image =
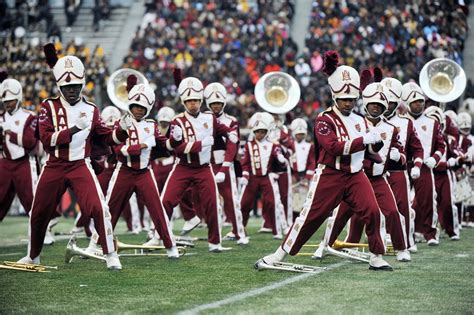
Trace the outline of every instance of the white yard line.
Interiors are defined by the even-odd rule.
[[[315,275],[322,273],[322,272],[337,268],[343,265],[348,263],[348,261],[344,261],[338,263],[327,266],[326,269],[322,269],[317,271],[313,273],[305,273],[295,276],[286,279],[282,281],[276,282],[266,286],[248,291],[235,295],[229,297],[222,300],[206,304],[200,305],[196,307],[186,310],[179,312],[178,315],[193,315],[205,310],[214,309],[225,305],[244,300],[250,297],[254,297],[285,286],[293,283],[301,281]],[[272,272],[270,271],[264,271],[267,272]]]
[[[24,254],[24,252],[14,252],[10,253],[0,253],[0,256],[14,256]]]

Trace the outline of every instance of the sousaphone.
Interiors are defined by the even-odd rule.
[[[124,68],[116,71],[109,77],[107,85],[107,93],[109,97],[113,104],[123,111],[128,111],[128,101],[127,82],[127,78],[132,74],[137,77],[137,84],[144,83],[148,84],[148,81],[144,75],[138,71],[133,69],[128,68]]]
[[[435,101],[442,103],[447,103],[455,100],[462,95],[466,87],[467,82],[465,73],[461,66],[452,60],[447,58],[438,58],[430,61],[424,65],[420,73],[419,78],[420,86],[427,97]]]
[[[277,114],[284,114],[292,110],[299,102],[301,93],[298,82],[293,77],[286,73],[282,72],[270,72],[261,77],[258,81],[255,87],[254,92],[257,103],[261,108],[270,113]]]

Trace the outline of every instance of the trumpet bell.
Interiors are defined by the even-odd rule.
[[[77,246],[76,238],[74,234],[69,241],[66,247],[65,259],[65,263],[71,263],[73,259],[75,256],[79,256],[85,258],[91,258],[99,260],[106,262],[107,261],[104,255],[93,254],[88,252],[85,250]]]
[[[127,68],[123,68],[116,71],[109,77],[107,84],[107,93],[109,97],[113,104],[119,108],[124,111],[128,111],[128,101],[127,82],[127,78],[131,75],[135,75],[137,78],[137,84],[142,83],[148,83],[148,81],[143,74],[136,70]]]
[[[258,81],[255,87],[254,92],[256,100],[259,106],[266,111],[275,114],[284,114],[292,110],[299,102],[301,93],[298,82],[291,76],[283,72],[270,72],[261,77]]]
[[[442,103],[448,103],[460,97],[466,88],[467,81],[465,73],[461,66],[460,66],[454,61],[447,58],[438,58],[430,61],[424,65],[420,73],[419,78],[420,87],[421,87],[426,96],[435,101]]]

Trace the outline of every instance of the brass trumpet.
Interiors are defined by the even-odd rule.
[[[126,257],[149,256],[167,256],[167,253],[151,253],[148,251],[163,250],[167,249],[163,246],[152,246],[142,245],[126,244],[116,239],[116,243],[117,251],[120,257]],[[178,252],[181,257],[186,253],[185,247],[178,246]],[[120,253],[126,250],[132,250],[135,252],[126,254]]]
[[[8,261],[4,261],[2,265],[0,265],[0,269],[5,269],[22,271],[31,272],[50,272],[50,271],[46,269],[51,269],[58,270],[58,266],[48,266],[36,264],[29,264],[14,262]]]

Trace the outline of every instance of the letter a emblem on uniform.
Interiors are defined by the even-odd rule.
[[[64,115],[64,112],[62,108],[60,108],[58,112],[58,117],[60,115]]]

